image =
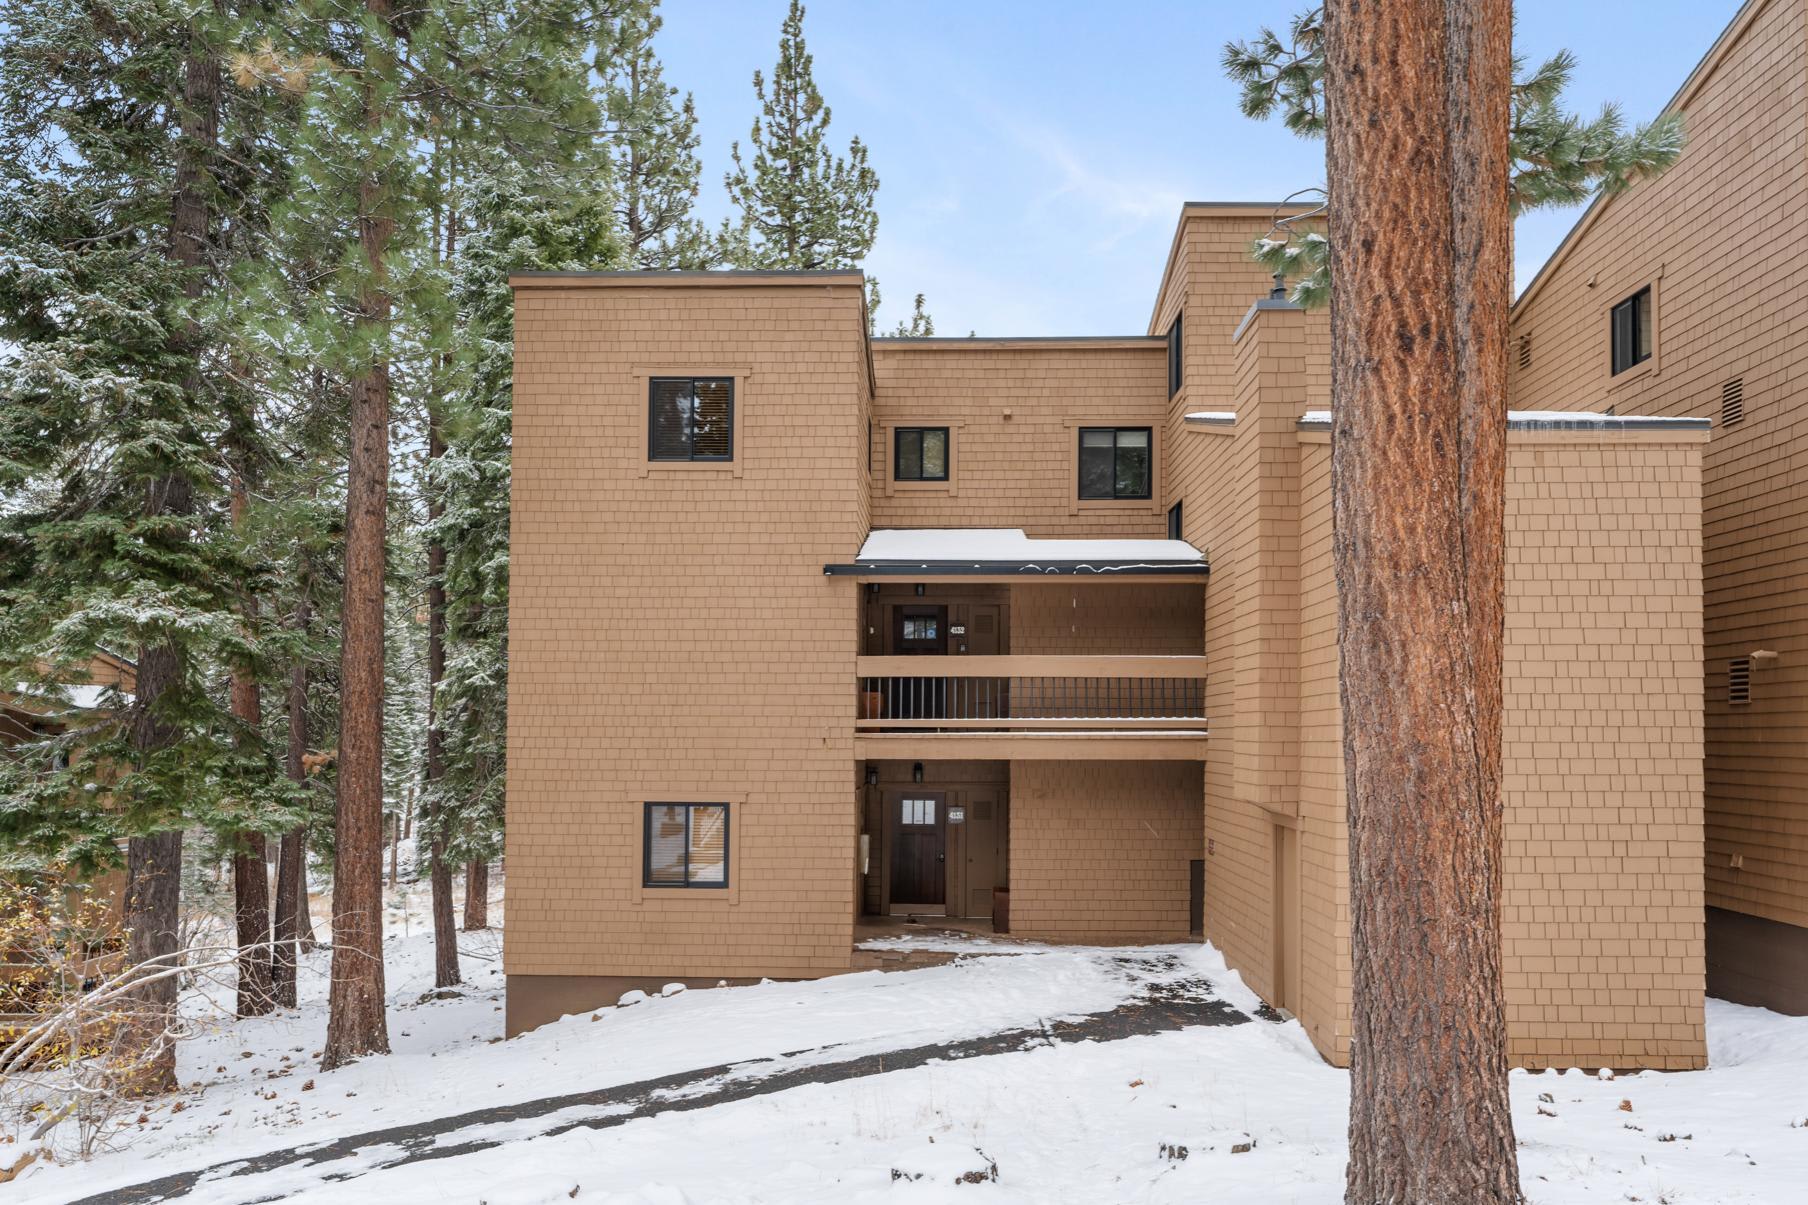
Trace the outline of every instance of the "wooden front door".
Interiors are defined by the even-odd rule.
[[[891,900],[894,910],[909,910],[912,905],[940,911],[945,904],[946,858],[946,793],[907,789],[894,794],[891,805],[894,820],[892,847]]]

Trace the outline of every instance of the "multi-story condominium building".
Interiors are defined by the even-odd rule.
[[[1523,294],[1514,309],[1511,396],[1516,406],[1710,418],[1717,428],[1703,450],[1705,619],[1705,871],[1708,987],[1711,994],[1797,1013],[1808,1012],[1808,397],[1803,396],[1808,372],[1808,265],[1792,249],[1808,224],[1808,0],[1749,0],[1671,102],[1686,115],[1689,146],[1666,174],[1594,204]]]
[[[518,277],[512,558],[508,976],[511,1032],[672,979],[699,985],[846,971],[862,916],[994,917],[1016,935],[1062,941],[1214,941],[1260,994],[1297,1015],[1328,1059],[1347,1059],[1350,1005],[1347,894],[1329,507],[1328,323],[1270,294],[1271,282],[1247,257],[1274,206],[1190,205],[1182,213],[1146,335],[1100,338],[869,339],[858,273],[587,274]],[[1703,1064],[1700,467],[1706,419],[1637,417],[1515,415],[1509,436],[1505,958],[1515,1059],[1527,1064],[1693,1067]]]
[[[1142,336],[1044,339],[871,339],[857,273],[588,274],[517,277],[507,945],[510,1032],[676,979],[696,986],[847,971],[863,918],[903,914],[987,920],[1024,938],[1101,942],[1212,940],[1259,994],[1294,1014],[1327,1059],[1348,1060],[1350,1004],[1348,889],[1331,541],[1328,321],[1278,298],[1247,254],[1277,206],[1185,206]],[[1750,0],[1677,96],[1691,144],[1671,171],[1593,206],[1515,306],[1507,501],[1503,951],[1512,1056],[1519,1065],[1702,1066],[1704,992],[1808,1011],[1808,411],[1798,395],[1808,344],[1792,247],[1808,212],[1808,0]]]

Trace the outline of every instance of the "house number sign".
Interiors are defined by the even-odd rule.
[[[951,824],[963,823],[965,818],[965,807],[956,805],[958,806],[950,806],[947,810],[947,822]]]
[[[950,625],[949,632],[955,636],[964,636],[966,633],[966,625]]]

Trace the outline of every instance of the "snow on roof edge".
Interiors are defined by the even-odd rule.
[[[1167,564],[1204,562],[1204,553],[1185,541],[1162,539],[1031,539],[1020,529],[968,528],[933,528],[925,529],[885,529],[872,531],[855,558],[858,563],[977,563],[1012,562],[1031,569],[1054,563],[1076,563],[1097,566],[1107,563],[1121,567],[1152,568]]]

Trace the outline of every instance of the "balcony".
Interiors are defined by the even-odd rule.
[[[857,659],[856,736],[863,757],[943,756],[1150,757],[1201,758],[1206,734],[1204,656],[1013,655],[919,656],[862,656]]]

